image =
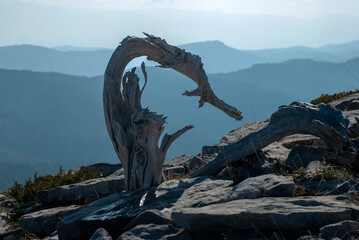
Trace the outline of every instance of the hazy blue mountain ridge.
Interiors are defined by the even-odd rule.
[[[293,59],[310,59],[318,61],[344,62],[348,60],[359,56],[359,41],[341,44],[324,46],[320,48],[313,48],[298,46],[288,48],[249,50],[240,50],[230,47],[219,41],[208,41],[181,45],[179,47],[201,56],[205,69],[207,73],[224,73],[248,68],[255,64],[262,63],[277,63]],[[113,50],[97,48],[83,48],[68,46],[61,46],[53,48],[48,48],[30,45],[16,45],[0,47],[0,68],[19,70],[27,70],[49,72],[59,72],[73,75],[88,76],[102,75],[105,69]],[[129,67],[138,66],[144,58],[134,60]]]
[[[118,162],[106,129],[103,115],[102,100],[103,76],[83,77],[103,73],[112,50],[94,50],[64,51],[28,45],[0,47],[0,68],[22,68],[40,72],[9,70],[0,70],[0,189],[10,185],[14,179],[25,180],[25,176],[30,176],[36,169],[40,174],[57,171],[60,164],[67,169],[97,162]],[[186,88],[191,89],[197,88],[194,82],[175,71],[148,67],[149,84],[143,94],[143,107],[149,106],[151,110],[168,116],[165,132],[171,133],[189,124],[193,124],[197,127],[186,133],[173,144],[168,153],[168,158],[184,153],[193,154],[200,152],[203,145],[215,144],[227,132],[248,122],[266,119],[281,105],[296,101],[308,101],[324,93],[331,93],[359,88],[359,57],[341,62],[319,60],[335,56],[322,50],[303,47],[295,47],[283,49],[252,50],[248,51],[233,49],[218,41],[182,45],[181,47],[198,54],[202,57],[211,85],[218,97],[241,110],[245,118],[242,122],[235,121],[209,104],[198,110],[198,97],[185,97],[181,95]],[[336,52],[347,51],[356,47],[355,42],[341,48],[335,45]],[[285,57],[303,58],[280,62]],[[133,61],[131,66],[138,65],[144,58]],[[233,69],[234,71],[226,73],[217,73]],[[63,73],[70,73],[81,76],[68,75]],[[247,64],[253,66],[242,69]],[[57,70],[61,73],[48,72]],[[257,63],[261,61],[270,63]]]
[[[353,89],[359,89],[359,80],[357,79],[359,76],[359,58],[356,58],[343,63],[320,62],[307,59],[303,59],[291,60],[280,63],[256,64],[253,67],[246,69],[224,74],[214,74],[214,78],[232,81],[238,81],[250,83],[268,90],[275,90],[282,91],[295,97],[299,101],[307,101],[316,97],[322,93],[331,93],[350,90]]]
[[[44,73],[27,71],[5,70],[0,70],[0,139],[0,189],[10,185],[14,179],[25,180],[24,176],[29,176],[36,170],[41,173],[56,172],[60,164],[67,169],[97,162],[118,162],[106,129],[102,105],[102,97],[103,77],[99,76],[90,78],[73,76],[55,73]],[[246,122],[265,119],[280,105],[289,103],[295,99],[291,96],[277,91],[268,91],[252,84],[217,79],[209,75],[212,87],[218,96],[243,111],[245,118],[243,122],[235,121],[209,104],[198,110],[198,97],[186,97],[181,95],[186,88],[194,88],[195,84],[184,76],[172,70],[154,68],[148,67],[149,82],[143,94],[143,108],[148,106],[152,110],[168,116],[165,132],[171,133],[189,124],[194,124],[195,128],[185,134],[174,143],[168,153],[168,158],[185,153],[190,154],[195,154],[201,151],[202,145],[216,144],[225,133],[240,126]],[[16,170],[21,165],[27,168],[25,173]],[[6,169],[7,174],[2,174],[2,169]]]

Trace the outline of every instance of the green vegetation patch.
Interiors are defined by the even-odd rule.
[[[319,97],[311,101],[310,103],[316,105],[322,103],[329,103],[340,99],[344,97],[355,93],[359,93],[359,90],[357,89],[353,91],[345,91],[338,93],[330,94],[332,95],[327,94],[323,94]]]
[[[16,181],[10,189],[10,195],[14,198],[20,203],[33,202],[35,201],[35,197],[37,192],[47,190],[61,186],[66,185],[82,182],[91,179],[98,178],[99,174],[95,171],[91,171],[88,167],[85,171],[80,170],[76,171],[69,170],[68,172],[65,172],[61,166],[58,173],[54,175],[47,175],[38,177],[36,172],[34,173],[33,180],[29,177],[25,184],[21,184]]]

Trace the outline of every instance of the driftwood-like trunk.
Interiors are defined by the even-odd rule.
[[[268,125],[257,131],[250,134],[236,142],[225,147],[217,156],[214,160],[207,165],[189,175],[189,177],[195,177],[205,175],[215,175],[224,167],[258,151],[272,143],[292,134],[310,134],[319,137],[325,142],[328,147],[332,149],[335,155],[338,155],[342,149],[353,151],[352,144],[348,136],[348,121],[342,113],[342,112],[327,104],[312,105],[307,103],[294,102],[290,105],[280,107],[271,117]]]
[[[191,124],[171,135],[165,134],[159,147],[158,142],[164,129],[165,118],[162,116],[141,107],[141,96],[147,81],[147,74],[143,63],[141,68],[145,77],[145,84],[140,90],[139,79],[134,69],[123,76],[126,65],[134,58],[144,56],[161,64],[161,67],[174,69],[190,78],[198,84],[198,88],[192,91],[186,90],[183,95],[192,96],[200,96],[199,107],[208,102],[237,120],[242,119],[241,112],[216,97],[211,88],[199,57],[168,44],[162,39],[146,34],[147,38],[128,37],[123,40],[110,59],[105,73],[103,99],[106,124],[109,134],[116,152],[121,161],[124,168],[126,190],[132,190],[143,189],[151,186],[160,184],[163,179],[162,168],[167,151],[174,140],[193,127]]]

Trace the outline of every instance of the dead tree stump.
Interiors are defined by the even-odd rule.
[[[123,75],[126,65],[134,58],[144,56],[161,64],[165,68],[171,68],[187,76],[197,83],[198,88],[192,91],[186,90],[183,95],[200,97],[199,106],[201,108],[206,101],[237,120],[242,119],[241,112],[221,100],[213,93],[204,70],[200,57],[192,54],[166,43],[166,41],[151,35],[145,34],[147,38],[129,37],[125,38],[113,54],[109,62],[105,73],[103,99],[105,117],[107,129],[116,152],[124,168],[126,190],[133,190],[143,189],[160,184],[163,180],[162,168],[167,151],[174,140],[193,127],[192,125],[187,126],[171,135],[165,134],[159,147],[158,142],[163,131],[166,118],[147,109],[143,109],[141,105],[141,97],[147,82],[147,74],[143,63],[141,68],[145,78],[144,87],[140,88],[138,77],[135,73],[135,68]]]

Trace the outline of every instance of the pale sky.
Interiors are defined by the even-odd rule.
[[[190,10],[199,11],[209,11],[229,13],[235,13],[247,15],[266,15],[289,16],[301,18],[315,17],[332,14],[359,15],[359,0],[21,0],[24,2],[31,2],[53,6],[58,6],[75,9],[112,10],[110,11],[120,10],[124,11],[131,10],[156,9]]]
[[[250,49],[284,47],[300,45],[315,47],[330,43],[341,43],[359,39],[359,0],[207,0],[77,0],[0,0],[0,46],[26,43],[45,46],[70,45],[89,47],[99,47],[114,48],[126,35],[140,35],[143,31],[159,36],[174,44],[180,44],[210,40],[219,40],[230,46],[241,49]]]

